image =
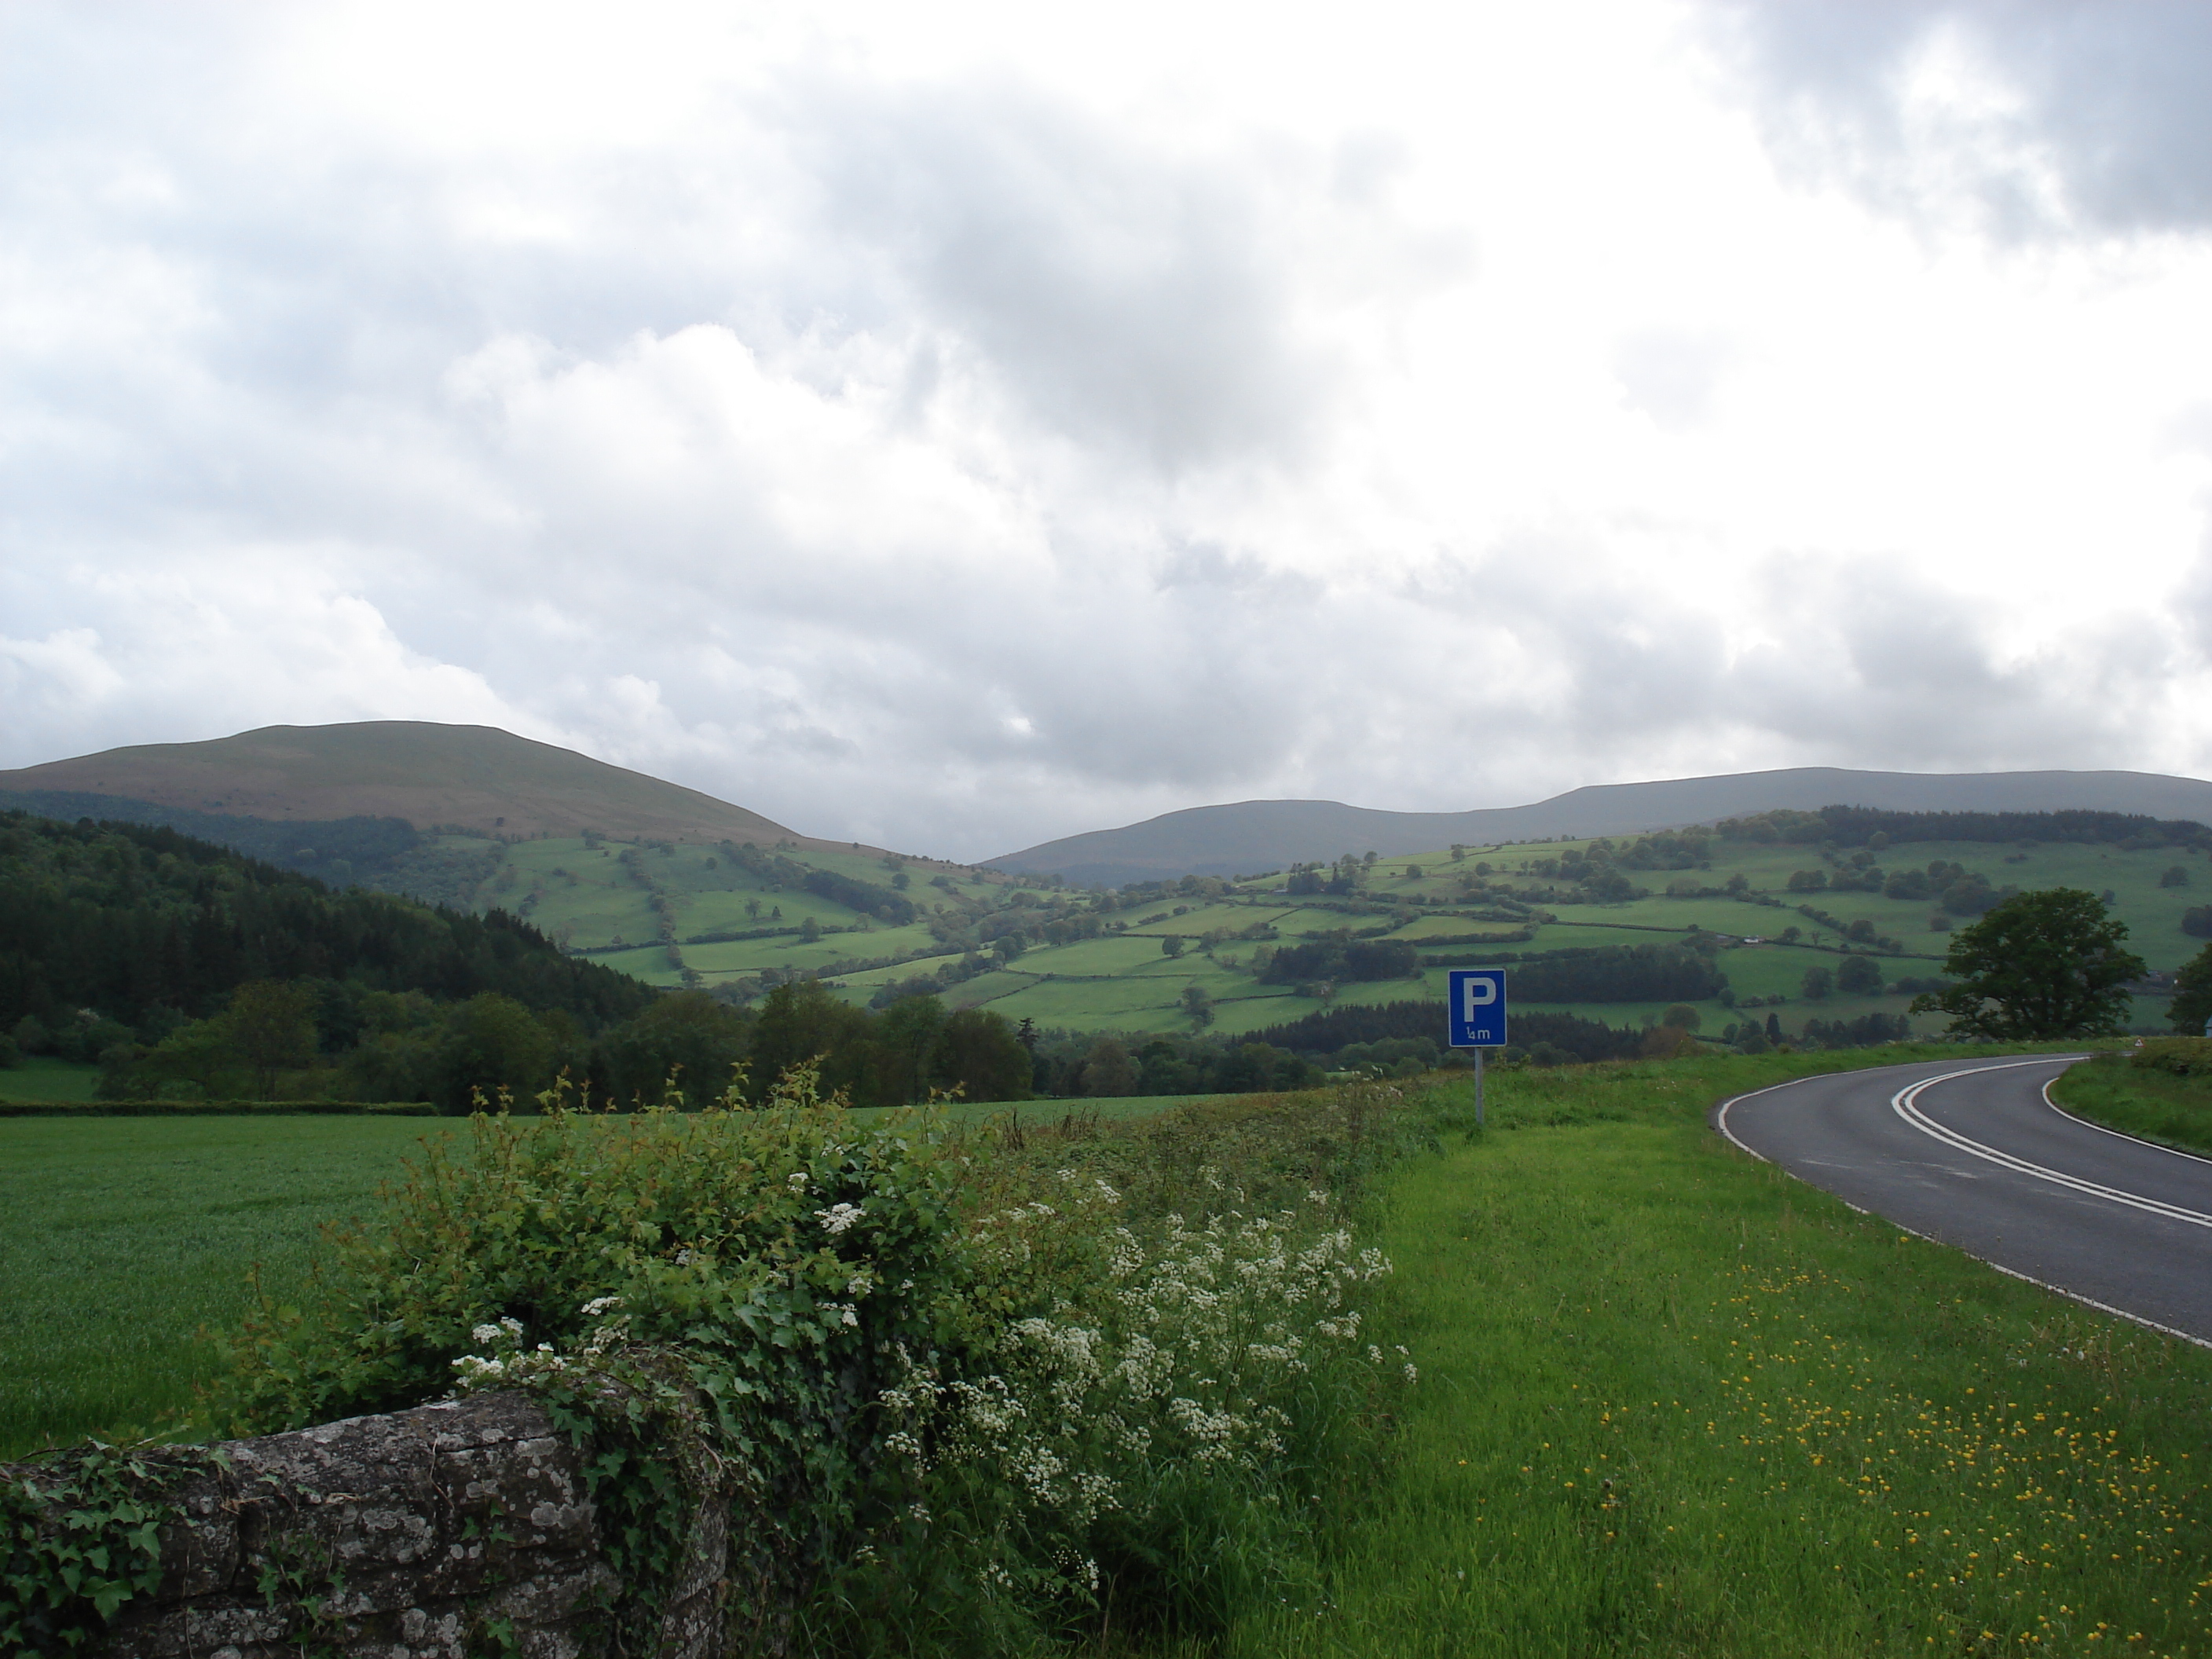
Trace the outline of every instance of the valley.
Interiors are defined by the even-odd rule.
[[[1328,1009],[1441,999],[1446,967],[1492,962],[1532,965],[1558,952],[1694,947],[1717,970],[1705,995],[1516,997],[1516,1006],[1638,1026],[1686,1006],[1707,1039],[1753,1018],[1799,1037],[1805,1024],[1903,1017],[1919,981],[1939,975],[1948,927],[1972,916],[1971,893],[1955,915],[1942,908],[1941,889],[1962,880],[1987,892],[2069,885],[2106,895],[2153,970],[2169,974],[2201,946],[2182,923],[2212,892],[2212,866],[2201,847],[2060,842],[1911,841],[1876,850],[1721,834],[1528,842],[1339,862],[1329,873],[1279,872],[1240,879],[1199,876],[1097,893],[1041,878],[925,865],[890,854],[600,838],[498,842],[451,836],[439,844],[489,872],[452,900],[511,908],[567,948],[658,987],[693,986],[748,1000],[789,977],[817,976],[855,1004],[922,992],[1047,1028],[1135,1033],[1257,1033]],[[1337,937],[1404,947],[1413,960],[1389,976],[1268,976],[1277,955]],[[1578,868],[1615,872],[1620,890],[1611,897],[1567,874]],[[2138,999],[2138,1024],[2163,1024],[2154,985]],[[1808,996],[1806,975],[1824,970],[1844,983]],[[1964,872],[1940,884],[1925,875],[1931,864]],[[1845,988],[1873,968],[1881,988]]]

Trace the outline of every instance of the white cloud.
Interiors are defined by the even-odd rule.
[[[672,4],[624,13],[374,7],[13,10],[0,216],[0,763],[289,721],[389,717],[486,720],[678,778],[812,832],[971,856],[1202,800],[1312,793],[1403,808],[1504,804],[1592,781],[1813,762],[1880,766],[2203,765],[2204,495],[2212,266],[2181,175],[2147,185],[2164,129],[2137,122],[2136,173],[2082,171],[2049,46],[2087,13],[1965,6],[1936,37],[1908,9],[1740,13],[1734,58],[1709,57],[1705,10],[1391,8],[1326,32],[1226,6],[1055,21],[1031,9],[727,13]],[[1998,155],[2043,168],[2034,234],[1990,236]],[[1850,167],[1819,149],[1849,125]]]

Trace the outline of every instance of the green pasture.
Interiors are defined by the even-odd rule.
[[[1026,951],[1018,960],[1023,972],[1035,975],[1053,974],[1074,977],[1110,977],[1130,974],[1165,961],[1158,937],[1133,934],[1097,938]]]
[[[0,1118],[0,1462],[90,1435],[110,1439],[191,1431],[196,1391],[225,1364],[220,1334],[236,1328],[251,1306],[251,1272],[276,1300],[298,1294],[321,1225],[374,1213],[379,1185],[396,1178],[424,1138],[466,1131],[450,1121],[349,1116],[189,1117]],[[1050,1124],[1073,1115],[1110,1119],[1146,1115],[1212,1097],[1158,1097],[1108,1100],[957,1103],[948,1109],[956,1119]]]
[[[258,1264],[265,1287],[281,1298],[301,1282],[318,1225],[373,1208],[375,1193],[424,1135],[447,1132],[434,1121],[359,1116],[0,1119],[0,1459],[95,1432],[111,1439],[157,1431],[191,1413],[195,1386],[214,1375],[223,1351],[199,1333],[234,1328],[249,1307],[248,1272]]]
[[[1194,937],[1218,928],[1237,931],[1259,921],[1278,921],[1272,907],[1261,909],[1244,902],[1228,903],[1219,902],[1193,906],[1175,905],[1162,911],[1148,907],[1144,918],[1130,922],[1129,932],[1157,937],[1168,934]]]
[[[1479,862],[1508,882],[1584,842],[1472,848],[1462,860],[1435,850],[1378,859],[1356,895],[1290,900],[1278,875],[1214,897],[1172,896],[1100,915],[1101,935],[1059,945],[1034,944],[1008,965],[954,988],[948,1000],[1076,1030],[1187,1031],[1177,999],[1185,984],[1201,983],[1218,1005],[1212,1030],[1234,1036],[1331,1006],[1253,979],[1258,942],[1231,939],[1202,957],[1194,940],[1266,923],[1285,945],[1339,930],[1397,939],[1474,964],[1528,951],[1668,944],[1692,928],[1773,941],[1786,927],[1801,930],[1799,945],[1765,944],[1725,951],[1719,962],[1736,1000],[1784,998],[1774,1011],[1790,1032],[1810,1018],[1834,1020],[1904,1010],[1904,1000],[1885,996],[1804,1000],[1801,983],[1808,967],[1838,968],[1834,926],[1799,914],[1802,902],[1848,925],[1866,921],[1905,952],[1880,959],[1886,980],[1936,975],[1949,941],[1932,902],[1892,900],[1875,893],[1788,892],[1794,871],[1832,869],[1813,848],[1715,841],[1707,869],[1628,872],[1652,896],[1624,902],[1557,907],[1530,941],[1437,947],[1438,937],[1510,933],[1510,925],[1467,914],[1485,905],[1459,885]],[[965,951],[938,942],[926,921],[891,928],[798,888],[774,889],[710,845],[639,846],[635,867],[623,865],[624,842],[526,842],[508,848],[484,892],[572,946],[629,945],[596,958],[654,985],[677,987],[688,969],[708,987],[772,971],[828,975],[855,1002]],[[2114,847],[1963,843],[1900,844],[1876,855],[1885,872],[1956,862],[2001,887],[2078,886],[2112,894],[2134,945],[2154,969],[2171,969],[2194,955],[2201,942],[2180,933],[2182,912],[2212,897],[2212,861],[2171,848],[2130,852]],[[904,865],[908,901],[967,929],[981,950],[1018,923],[1034,892],[915,861]],[[1332,1003],[1353,1006],[1441,994],[1441,972],[1428,969],[1420,980],[1337,985]],[[790,854],[804,864],[888,888],[896,872],[875,855],[809,848]],[[1670,883],[1719,888],[1738,873],[1777,903],[1668,896]],[[1612,1024],[1634,1024],[1668,1005],[1583,1004],[1570,1011]],[[1697,1005],[1707,1033],[1769,1008],[1734,1013],[1717,999]],[[686,945],[689,936],[776,925],[786,930],[768,938]],[[659,945],[653,890],[672,903],[678,957]],[[1158,946],[1170,933],[1194,943],[1172,961]],[[2153,1000],[2138,1010],[2139,1023],[2160,1024],[2163,1005]],[[2161,888],[2160,875],[2179,864],[2189,884]],[[830,932],[810,945],[798,931],[810,919]],[[887,956],[908,958],[885,967],[842,969]],[[503,850],[471,839],[463,850]]]
[[[1424,944],[1438,937],[1463,937],[1470,934],[1485,935],[1511,943],[1516,930],[1512,924],[1492,921],[1476,921],[1462,915],[1424,914],[1393,931],[1389,937]]]

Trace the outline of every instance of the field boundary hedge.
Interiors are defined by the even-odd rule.
[[[438,1109],[429,1103],[409,1102],[367,1103],[322,1101],[258,1102],[236,1100],[198,1101],[125,1100],[57,1102],[0,1101],[0,1117],[39,1116],[147,1116],[289,1115],[436,1116]]]

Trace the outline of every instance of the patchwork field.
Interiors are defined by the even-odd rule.
[[[1936,976],[1958,915],[1946,915],[1936,896],[1893,897],[1878,890],[1794,890],[1790,883],[1849,878],[1848,849],[1711,838],[1692,867],[1623,869],[1640,895],[1596,901],[1559,888],[1557,874],[1601,844],[1618,856],[1632,844],[1561,842],[1437,851],[1357,864],[1351,892],[1293,895],[1283,873],[1233,885],[1209,879],[1111,896],[887,856],[790,847],[772,855],[696,842],[495,841],[448,836],[441,852],[476,875],[468,902],[514,908],[568,947],[655,985],[719,987],[750,997],[793,975],[823,977],[854,1003],[928,988],[955,1006],[981,1006],[1048,1028],[1169,1034],[1194,1030],[1189,993],[1205,993],[1207,1029],[1233,1036],[1329,1007],[1442,995],[1441,965],[1393,978],[1271,984],[1261,975],[1267,952],[1338,934],[1404,944],[1431,961],[1474,966],[1564,950],[1679,944],[1694,930],[1717,938],[1725,990],[1690,1000],[1708,1037],[1749,1018],[1796,1034],[1808,1018],[1833,1023],[1904,1013],[1913,993],[1896,981]],[[2212,898],[2212,860],[2179,847],[1952,842],[1904,843],[1872,855],[1881,876],[1957,866],[1995,890],[2068,885],[2107,895],[2152,969],[2170,973],[2202,946],[2180,927],[2185,911]],[[1680,999],[1548,1001],[1522,995],[1516,1006],[1568,1011],[1620,1025],[1654,1020]],[[1847,952],[1875,957],[1882,990],[1805,994],[1809,969],[1838,970]],[[2136,1022],[2162,1026],[2162,1000],[2144,998]],[[1844,949],[1854,927],[1887,944]]]

